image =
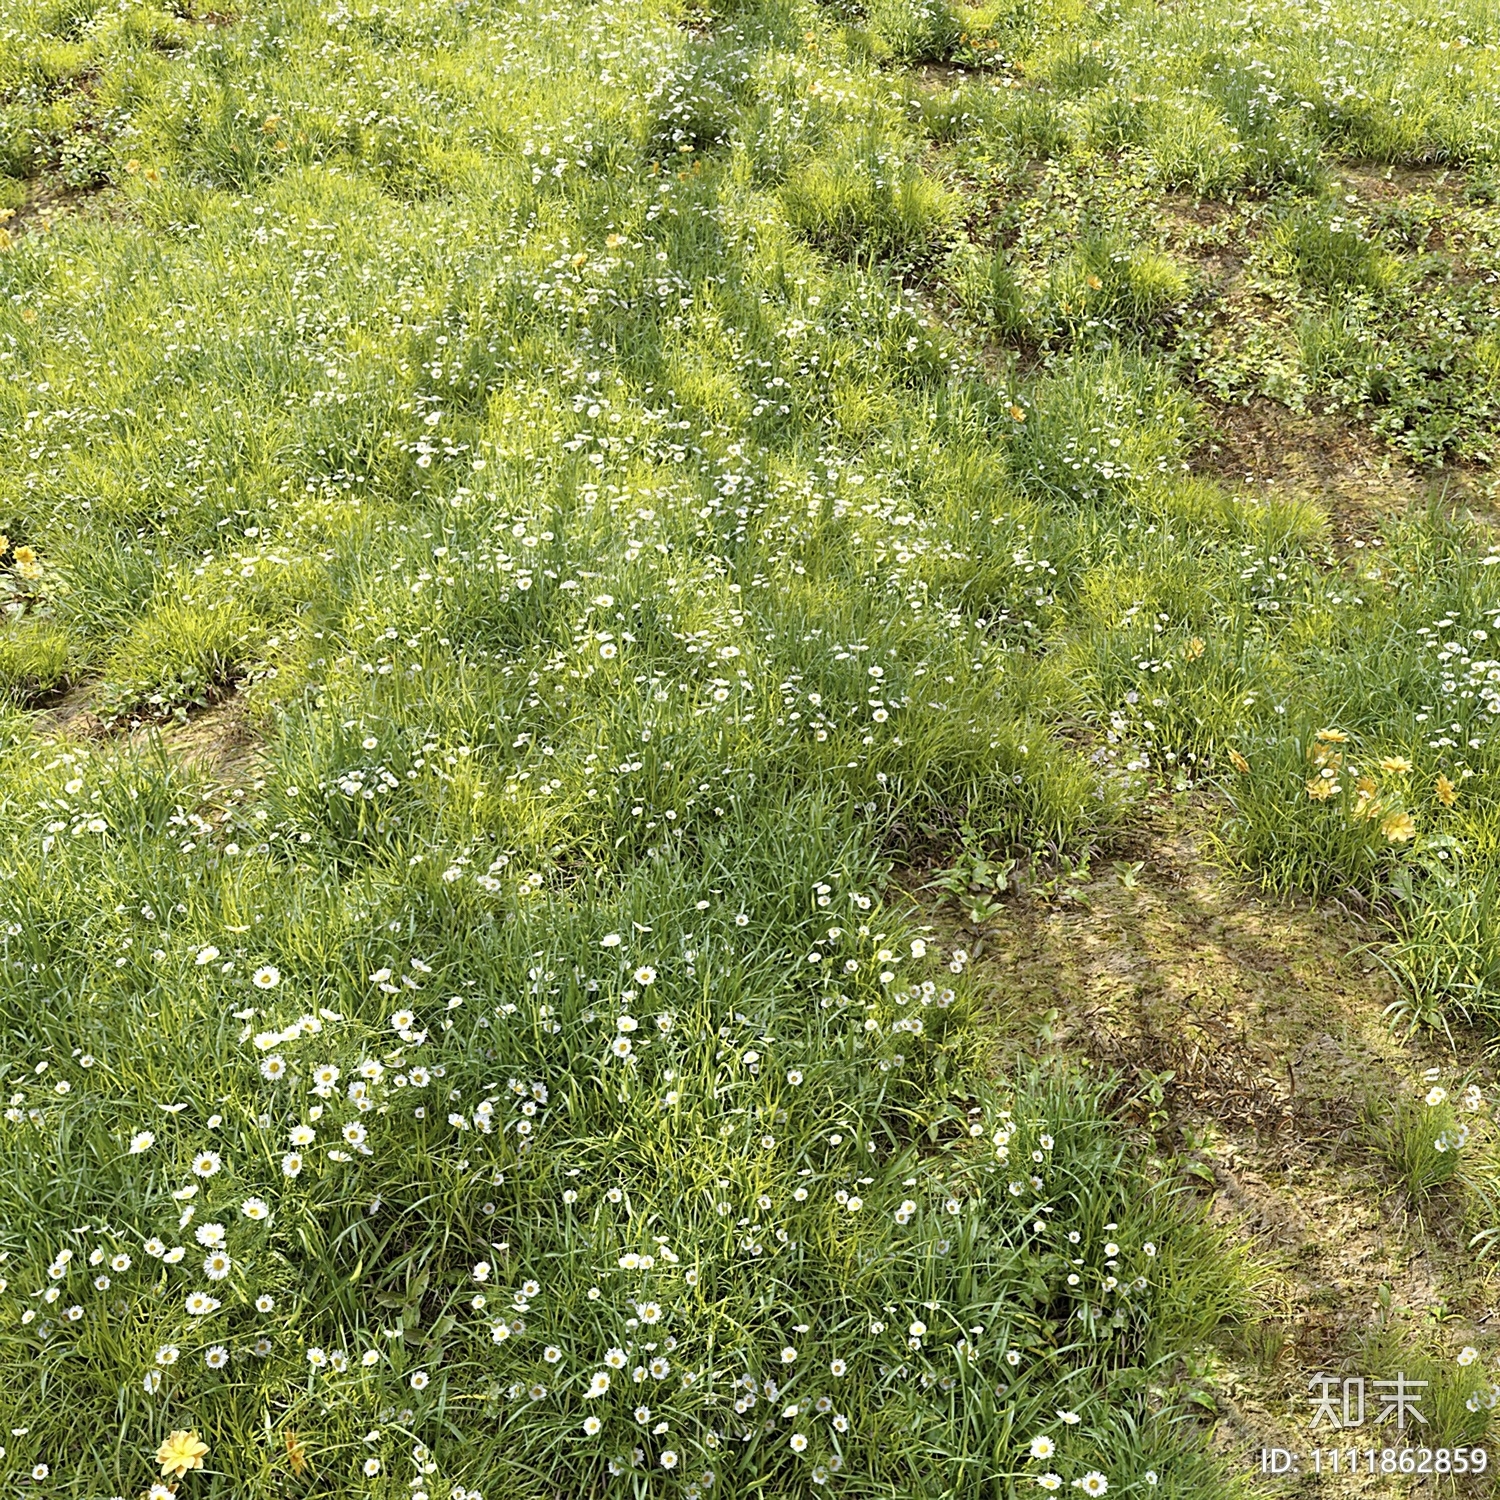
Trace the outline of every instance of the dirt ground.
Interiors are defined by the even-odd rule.
[[[36,728],[42,739],[63,738],[110,744],[114,749],[146,750],[156,738],[166,755],[213,777],[221,785],[242,785],[254,776],[259,758],[259,742],[238,692],[190,715],[186,722],[170,721],[159,724],[141,724],[122,730],[110,726],[93,711],[92,698],[96,683],[87,681],[76,684],[36,713]]]
[[[1194,469],[1217,478],[1229,490],[1263,497],[1272,491],[1313,501],[1328,514],[1331,540],[1341,554],[1354,545],[1368,545],[1377,534],[1382,515],[1409,507],[1425,507],[1435,501],[1461,506],[1478,519],[1494,524],[1495,498],[1489,476],[1459,465],[1420,472],[1362,427],[1330,414],[1291,411],[1266,397],[1254,397],[1245,406],[1205,401],[1210,430],[1194,456]]]

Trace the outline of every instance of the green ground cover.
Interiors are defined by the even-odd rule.
[[[184,1493],[1000,1495],[1052,1488],[1206,1497],[1234,1486],[1191,1422],[1184,1358],[1243,1312],[1254,1275],[1208,1227],[1176,1167],[1137,1151],[1091,1081],[1066,1069],[995,1066],[964,947],[920,926],[892,873],[969,852],[1052,868],[1125,842],[1152,787],[1221,792],[1224,853],[1274,889],[1352,896],[1386,913],[1414,1021],[1500,1004],[1494,907],[1500,591],[1485,523],[1450,502],[1379,518],[1355,549],[1305,495],[1246,493],[1191,470],[1219,403],[1263,399],[1340,419],[1409,461],[1482,477],[1497,420],[1495,38],[1486,7],[1028,8],[300,3],[229,13],[5,4],[0,23],[0,192],[15,212],[0,256],[3,990],[0,1348],[9,1482],[35,1495],[140,1494],[170,1431],[198,1430],[210,1451]],[[235,785],[128,739],[129,726],[185,721],[232,696],[258,729],[256,766]],[[1352,161],[1451,167],[1389,199],[1347,190]],[[44,710],[78,684],[111,736],[59,741]]]

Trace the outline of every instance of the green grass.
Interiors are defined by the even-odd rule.
[[[282,4],[225,12],[7,4],[0,11],[0,202],[21,209],[0,259],[0,420],[3,1025],[3,1465],[34,1494],[140,1494],[167,1433],[195,1427],[211,1451],[186,1493],[694,1494],[955,1496],[1031,1493],[1030,1439],[1050,1435],[1064,1484],[1098,1470],[1114,1492],[1206,1497],[1234,1489],[1191,1420],[1184,1373],[1254,1282],[1170,1169],[1147,1165],[1084,1076],[993,1060],[964,957],[924,931],[896,888],[897,867],[966,858],[1062,870],[1123,845],[1148,790],[1219,788],[1225,856],[1274,889],[1356,898],[1387,914],[1421,1017],[1500,1011],[1490,931],[1500,596],[1486,531],[1451,505],[1387,516],[1347,547],[1305,495],[1249,496],[1193,471],[1220,401],[1268,398],[1339,420],[1415,463],[1486,463],[1495,430],[1495,91],[1487,12],[1279,8],[1253,24],[1229,9],[752,5]],[[254,779],[232,791],[156,752],[48,742],[32,709],[71,682],[116,726],[166,724],[235,694],[262,738]],[[1455,184],[1351,201],[1338,175],[1348,160],[1455,165]],[[221,1224],[232,1269],[210,1282],[199,1229]],[[1193,257],[1233,249],[1240,279],[1223,287]],[[940,60],[971,71],[924,87],[911,65]]]
[[[1384,1157],[1398,1184],[1413,1202],[1419,1204],[1452,1182],[1462,1171],[1462,1159],[1469,1146],[1472,1125],[1461,1119],[1446,1090],[1433,1080],[1434,1086],[1413,1097],[1398,1098],[1392,1106],[1384,1101],[1368,1100],[1369,1133],[1376,1150]]]

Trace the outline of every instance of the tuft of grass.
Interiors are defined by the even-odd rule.
[[[1189,295],[1190,285],[1186,272],[1163,253],[1128,244],[1113,236],[1099,236],[1085,241],[1055,268],[1047,294],[1057,314],[1065,323],[1077,328],[1096,320],[1106,320],[1127,328],[1142,329],[1154,324]]]
[[[873,132],[845,136],[831,149],[792,171],[780,189],[781,206],[792,229],[807,241],[838,256],[870,255],[918,261],[935,255],[956,221],[960,200],[924,174],[896,139]]]
[[[101,714],[113,718],[139,713],[149,717],[185,716],[190,707],[203,707],[227,692],[252,653],[250,617],[232,606],[217,608],[165,600],[139,619],[105,662],[106,684],[98,700]]]
[[[1243,183],[1244,165],[1240,140],[1222,113],[1205,100],[1176,98],[1160,109],[1146,139],[1154,178],[1165,187],[1186,189],[1201,195],[1226,196]]]
[[[1416,1342],[1390,1324],[1376,1327],[1361,1343],[1358,1368],[1366,1378],[1368,1396],[1367,1419],[1380,1414],[1381,1395],[1372,1382],[1379,1380],[1391,1381],[1403,1374],[1409,1382],[1421,1381],[1421,1411],[1426,1424],[1421,1430],[1423,1443],[1451,1448],[1484,1445],[1496,1395],[1473,1351],[1443,1349],[1435,1340]]]
[[[1406,991],[1397,1014],[1413,1026],[1442,1026],[1446,1014],[1456,1013],[1470,1019],[1494,1016],[1500,1003],[1500,937],[1497,932],[1496,876],[1492,868],[1467,866],[1455,857],[1461,852],[1453,841],[1433,841],[1422,859],[1402,870],[1389,889],[1396,903],[1396,929],[1384,955]]]
[[[72,643],[66,631],[51,622],[27,619],[0,629],[0,687],[15,700],[26,703],[66,684],[73,668]]]
[[[1289,215],[1273,241],[1276,251],[1285,257],[1294,275],[1305,284],[1325,290],[1359,288],[1373,292],[1387,291],[1393,284],[1397,273],[1397,260],[1377,243],[1366,238],[1335,214],[1331,215],[1304,208]]]
[[[1411,1201],[1419,1205],[1449,1186],[1460,1174],[1461,1154],[1468,1141],[1468,1129],[1461,1128],[1451,1104],[1445,1098],[1430,1104],[1426,1098],[1401,1098],[1392,1105],[1384,1101],[1367,1101],[1367,1112],[1375,1111],[1369,1125],[1370,1139]]]
[[[1014,482],[1025,491],[1072,505],[1131,497],[1179,474],[1193,407],[1183,391],[1162,377],[1157,366],[1118,349],[1101,356],[1080,358],[1039,383],[1030,412],[1016,430],[1007,457]]]
[[[892,57],[904,62],[945,58],[951,53],[961,34],[961,23],[953,8],[942,0],[873,0],[866,10],[866,21],[885,43]]]

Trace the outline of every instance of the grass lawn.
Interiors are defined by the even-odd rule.
[[[1360,1180],[1475,1257],[1500,1233],[1500,1168],[1484,1061],[1500,1015],[1500,544],[1492,469],[1500,417],[1500,28],[1481,2],[1147,5],[465,0],[250,0],[241,11],[0,0],[0,1081],[0,1466],[8,1494],[56,1497],[781,1497],[1237,1496],[1257,1460],[1214,1436],[1234,1360],[1280,1370],[1286,1400],[1320,1364],[1254,1343],[1278,1269],[1216,1204],[1182,1060],[1105,1047],[1060,1021],[1078,984],[1067,953],[1015,933],[1136,887],[1166,807],[1241,893],[1340,904],[1389,976],[1393,1050],[1364,1081]],[[1420,1335],[1391,1314],[1326,1354],[1428,1372],[1432,1444],[1482,1445],[1499,1392],[1482,1276]]]

